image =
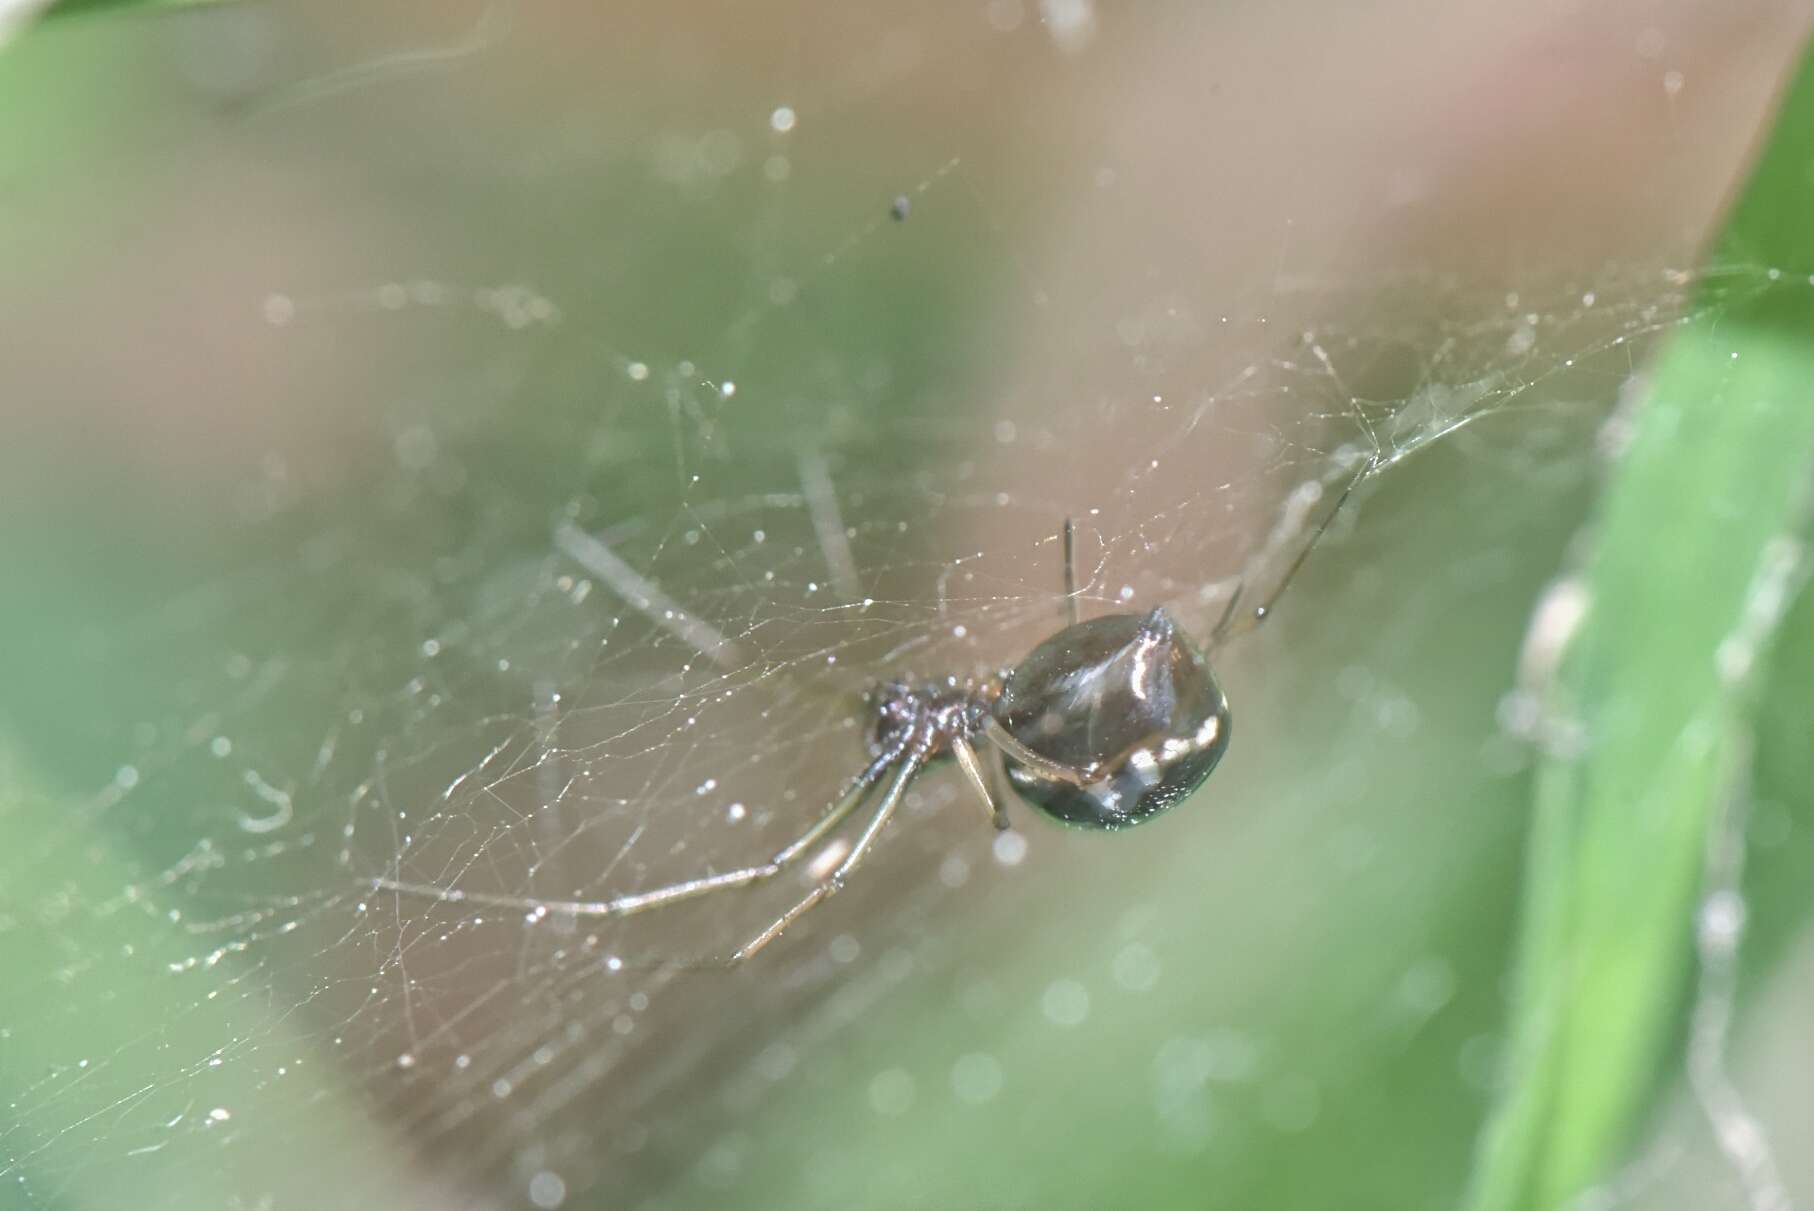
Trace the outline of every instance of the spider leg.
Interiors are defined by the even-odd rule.
[[[1235,588],[1210,634],[1210,646],[1214,647],[1228,634],[1236,609],[1244,594],[1246,582],[1244,577],[1236,582]]]
[[[1005,804],[1009,801],[1009,795],[1003,784],[1005,776],[1003,754],[999,747],[991,746],[988,757],[987,773],[993,800],[997,805],[998,817],[998,830],[1004,831],[1012,825],[1008,823]]]
[[[445,902],[585,918],[624,917],[723,890],[751,886],[781,873],[852,814],[890,767],[902,762],[906,747],[903,743],[878,754],[846,790],[813,825],[764,863],[718,874],[677,882],[653,889],[602,900],[547,900],[492,893],[468,892],[382,877],[371,880],[374,889]],[[924,762],[923,758],[907,757],[903,770]],[[890,795],[899,793],[891,786]]]
[[[1245,579],[1238,584],[1214,630],[1210,633],[1208,645],[1212,650],[1229,638],[1253,629],[1266,619],[1358,486],[1378,466],[1376,457],[1361,460],[1361,465],[1314,528],[1283,576],[1264,600],[1250,611],[1237,615],[1236,608],[1243,595]]]
[[[1064,593],[1068,626],[1076,626],[1079,620],[1074,558],[1074,526],[1072,517],[1066,516],[1062,534]]]
[[[868,854],[893,814],[907,788],[926,764],[927,754],[922,742],[914,746],[901,761],[892,781],[863,831],[848,854],[833,871],[805,896],[731,956],[730,963],[736,964],[748,959],[778,937],[805,913],[840,890],[848,877]]]
[[[993,794],[974,747],[961,736],[953,736],[949,742],[952,753],[975,791],[985,812],[997,830],[1005,830],[1010,826],[1004,808]]]

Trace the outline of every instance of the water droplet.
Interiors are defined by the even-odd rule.
[[[869,1087],[869,1099],[873,1110],[879,1114],[893,1116],[903,1114],[911,1107],[915,1093],[915,1082],[910,1074],[900,1068],[891,1068],[877,1074],[872,1080]]]
[[[987,1053],[969,1053],[958,1058],[952,1068],[951,1081],[954,1094],[961,1101],[974,1105],[980,1105],[995,1099],[1003,1086],[1003,1071],[999,1061]]]
[[[1018,866],[1025,858],[1028,850],[1028,843],[1023,835],[1013,830],[1007,830],[997,834],[992,843],[992,853],[998,864],[1008,867]]]
[[[1090,1001],[1087,989],[1079,982],[1069,979],[1059,979],[1049,984],[1041,998],[1041,1008],[1047,1019],[1057,1025],[1068,1026],[1081,1025],[1088,1018],[1090,1011]]]
[[[1140,942],[1132,942],[1125,946],[1115,957],[1112,964],[1112,973],[1118,985],[1130,991],[1141,992],[1148,991],[1156,985],[1160,972],[1158,958],[1150,946]]]
[[[567,1188],[563,1179],[556,1173],[545,1170],[536,1173],[530,1180],[528,1186],[528,1197],[533,1204],[544,1211],[549,1211],[562,1205],[567,1195]]]

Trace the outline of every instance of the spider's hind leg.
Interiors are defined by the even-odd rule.
[[[1075,570],[1074,521],[1068,514],[1064,521],[1062,535],[1063,581],[1067,626],[1076,626],[1079,621],[1079,614]]]
[[[1360,484],[1379,467],[1378,458],[1374,457],[1360,459],[1358,467],[1314,526],[1281,577],[1259,604],[1242,613],[1236,612],[1248,586],[1245,576],[1239,582],[1224,611],[1208,638],[1208,647],[1213,650],[1226,640],[1252,629],[1268,618],[1283,595]],[[1313,506],[1325,494],[1320,481],[1311,481],[1307,486],[1318,490],[1310,499]]]

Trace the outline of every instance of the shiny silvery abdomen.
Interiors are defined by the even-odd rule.
[[[998,735],[1010,784],[1028,803],[1063,823],[1105,829],[1132,826],[1175,805],[1198,787],[1215,767],[1229,741],[1229,708],[1202,652],[1162,609],[1146,615],[1108,615],[1071,626],[1041,644],[1008,675],[991,714],[1008,740]]]

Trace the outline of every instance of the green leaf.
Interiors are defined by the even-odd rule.
[[[1749,757],[1757,707],[1754,670],[1764,670],[1804,523],[1814,446],[1814,201],[1814,60],[1807,60],[1784,97],[1776,124],[1704,275],[1699,308],[1662,354],[1642,404],[1629,418],[1629,444],[1611,473],[1577,584],[1587,607],[1544,691],[1548,742],[1537,775],[1508,1084],[1484,1138],[1471,1203],[1475,1211],[1539,1211],[1562,1206],[1619,1164],[1661,1078],[1666,1077],[1694,958],[1693,931],[1708,835]],[[1721,265],[1765,266],[1763,288],[1725,294]]]

